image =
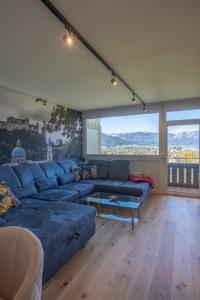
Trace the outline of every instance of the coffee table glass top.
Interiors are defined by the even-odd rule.
[[[133,196],[120,194],[107,193],[103,192],[98,192],[91,194],[83,199],[89,203],[93,203],[106,205],[115,207],[119,207],[132,209],[136,209],[140,207],[141,205],[140,197]]]

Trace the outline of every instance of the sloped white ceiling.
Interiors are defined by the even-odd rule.
[[[143,0],[103,0],[99,1],[89,0],[54,0],[52,1],[98,51],[129,83],[141,96],[147,102],[152,102],[196,97],[200,97],[200,20],[199,16],[200,6],[200,0],[153,0],[149,1]],[[53,102],[59,103],[75,109],[82,110],[106,107],[121,106],[131,104],[131,95],[122,85],[112,89],[110,82],[111,76],[105,68],[76,40],[73,49],[67,49],[62,42],[62,37],[65,32],[64,28],[39,0],[1,0],[0,5],[0,35],[1,39],[0,54],[0,84],[7,87],[21,91],[36,97],[41,97]]]

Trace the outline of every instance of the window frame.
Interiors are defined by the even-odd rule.
[[[161,156],[161,132],[162,128],[161,127],[163,116],[160,110],[161,109],[152,110],[152,109],[145,113],[140,109],[140,110],[132,112],[122,113],[109,114],[109,113],[105,115],[103,114],[96,114],[83,115],[83,157],[88,160],[93,159],[101,159],[99,160],[106,159],[106,160],[119,159],[126,160],[126,159],[139,161],[143,160],[148,161],[146,160],[151,160],[155,161],[160,160]],[[87,154],[87,132],[86,121],[89,119],[94,119],[110,117],[115,117],[135,115],[139,115],[154,114],[158,114],[158,136],[159,134],[158,148],[159,154],[155,155],[143,155],[145,154],[140,155],[130,154],[132,155],[110,154],[109,155],[103,154]]]

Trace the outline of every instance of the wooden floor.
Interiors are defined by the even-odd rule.
[[[168,196],[153,196],[145,205],[142,210],[142,219],[132,232],[130,224],[100,219],[97,219],[97,230],[95,235],[90,241],[84,249],[80,250],[60,272],[55,277],[47,286],[43,292],[43,300],[56,300],[59,295],[59,300],[76,300],[80,299],[93,300],[163,300],[171,299],[176,300],[200,300],[200,199],[195,199],[183,198]]]
[[[182,193],[184,195],[197,195],[198,197],[199,193],[199,189],[198,188],[194,189],[196,188],[189,188],[179,187],[175,187],[169,186],[168,188],[168,192],[179,193],[179,194]]]

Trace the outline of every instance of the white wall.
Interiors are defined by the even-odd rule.
[[[99,136],[99,131],[97,129],[87,128],[87,153],[90,154],[90,153],[92,154],[96,154],[100,153],[100,149]]]
[[[167,189],[167,166],[166,162],[167,144],[167,134],[166,115],[166,111],[184,110],[191,109],[200,108],[200,98],[196,99],[192,99],[171,101],[161,103],[151,104],[147,105],[147,113],[160,112],[160,156],[120,156],[121,159],[127,159],[131,160],[131,173],[143,173],[147,175],[152,176],[155,182],[155,191],[162,193],[165,193]],[[107,109],[95,110],[83,111],[83,131],[84,137],[86,132],[85,124],[85,120],[89,118],[98,118],[102,117],[115,116],[137,114],[143,114],[141,105],[131,105],[133,106],[120,107]],[[109,155],[110,156],[98,155],[86,155],[86,143],[84,143],[83,148],[84,152],[84,156],[89,159],[115,159],[119,158],[119,156],[115,156]],[[85,141],[87,139],[82,139]]]

